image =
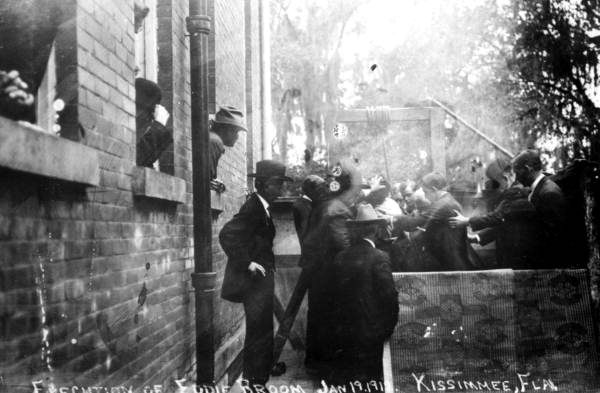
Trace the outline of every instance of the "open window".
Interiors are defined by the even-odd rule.
[[[0,35],[2,43],[0,47],[0,68],[3,86],[0,97],[0,168],[7,169],[80,184],[97,186],[99,182],[98,156],[95,150],[80,142],[84,136],[78,121],[78,89],[76,16],[77,4],[75,0],[57,0],[37,1],[3,0],[0,4]]]
[[[136,0],[134,6],[135,28],[135,50],[136,72],[136,77],[144,78],[157,83],[158,71],[158,58],[157,35],[158,25],[156,0]]]
[[[11,108],[7,105],[3,105],[2,116],[17,120],[24,120],[37,125],[43,131],[78,141],[82,136],[77,121],[76,101],[77,95],[76,54],[74,49],[76,37],[74,29],[75,1],[52,0],[41,2],[24,2],[17,0],[6,0],[0,6],[0,14],[4,15],[0,22],[0,35],[2,39],[0,50],[0,70],[7,72],[17,71],[21,80],[27,84],[27,91],[35,96],[35,103],[26,108],[15,106]]]
[[[144,167],[151,167],[157,170],[161,171],[159,159],[163,152],[172,145],[172,131],[167,125],[170,115],[161,104],[162,92],[157,83],[158,77],[158,55],[157,36],[158,24],[156,0],[136,0],[134,4],[136,79],[135,83],[136,93],[136,165]]]

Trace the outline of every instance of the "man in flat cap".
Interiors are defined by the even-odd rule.
[[[273,360],[273,327],[274,265],[273,242],[275,231],[269,207],[282,192],[283,182],[293,180],[285,175],[285,167],[282,163],[272,160],[263,160],[256,163],[256,173],[248,175],[255,178],[255,186],[256,190],[242,206],[239,211],[222,229],[219,235],[220,243],[228,258],[222,289],[222,298],[234,302],[243,303],[246,321],[246,334],[244,346],[243,377],[252,389],[259,390],[267,383]]]
[[[211,189],[221,192],[225,191],[225,186],[221,181],[217,179],[217,171],[218,163],[225,150],[225,146],[229,147],[233,147],[237,141],[239,136],[239,131],[247,131],[243,114],[240,110],[233,106],[222,106],[216,114],[214,119],[211,124],[211,130],[209,134],[209,161],[211,166],[210,171],[211,185]]]

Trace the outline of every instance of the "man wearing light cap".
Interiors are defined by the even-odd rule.
[[[214,119],[211,124],[211,130],[209,134],[209,153],[211,188],[222,193],[225,189],[225,185],[217,178],[217,171],[218,163],[225,150],[225,146],[229,147],[233,147],[237,141],[239,136],[239,131],[247,131],[243,113],[234,106],[222,106],[216,114]]]

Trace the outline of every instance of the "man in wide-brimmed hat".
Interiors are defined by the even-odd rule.
[[[211,123],[211,130],[209,136],[209,159],[211,166],[210,170],[211,188],[222,193],[225,189],[224,184],[219,180],[217,180],[217,169],[218,163],[225,150],[225,146],[229,147],[233,147],[238,140],[240,131],[247,131],[243,113],[234,106],[221,106]]]
[[[239,211],[222,229],[219,235],[220,243],[228,258],[221,294],[222,298],[234,302],[243,303],[246,321],[246,334],[244,346],[243,378],[249,381],[250,386],[258,385],[257,391],[267,382],[273,359],[273,324],[274,266],[273,242],[275,230],[270,211],[270,205],[281,195],[284,182],[293,180],[285,175],[285,167],[282,163],[272,160],[264,160],[256,163],[256,172],[248,176],[254,177],[256,190],[242,206]]]
[[[332,336],[335,340],[335,350],[332,374],[330,378],[332,383],[343,385],[348,384],[352,381],[361,381],[364,387],[371,381],[382,381],[383,375],[382,363],[383,343],[392,333],[397,322],[398,312],[397,292],[393,282],[391,264],[387,253],[375,248],[375,241],[378,230],[387,225],[388,220],[380,217],[370,204],[362,204],[358,206],[356,219],[347,220],[346,224],[350,232],[352,245],[338,254],[333,262],[333,275],[335,279],[331,281],[335,306],[334,311],[336,323]]]

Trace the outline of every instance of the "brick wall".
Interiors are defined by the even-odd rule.
[[[244,201],[246,193],[253,191],[252,181],[248,182],[247,173],[253,170],[255,162],[261,159],[261,138],[262,126],[260,99],[261,80],[260,65],[259,16],[258,12],[259,0],[215,0],[209,8],[214,23],[209,40],[210,53],[209,66],[209,92],[214,95],[215,109],[220,105],[233,105],[245,111],[248,128],[248,133],[240,133],[240,138],[234,148],[228,148],[220,161],[218,170],[219,178],[226,183],[228,191],[222,196],[224,210],[213,223],[213,265],[218,274],[217,279],[217,289],[221,287],[226,258],[218,242],[218,234],[223,225],[237,212]],[[215,296],[215,379],[231,383],[239,371],[239,357],[243,342],[244,326],[243,309],[241,305],[223,301],[218,290]]]
[[[133,1],[79,0],[77,4],[74,32],[77,44],[65,50],[77,59],[75,104],[78,120],[87,135],[82,142],[99,152],[100,186],[84,188],[68,183],[10,171],[0,171],[0,335],[0,367],[3,384],[12,385],[7,391],[31,391],[31,380],[42,379],[56,383],[100,386],[129,385],[139,388],[155,384],[172,385],[174,379],[194,374],[194,304],[190,278],[193,267],[189,51],[186,27],[187,2],[158,0],[159,85],[163,91],[163,104],[172,115],[168,125],[173,128],[174,146],[161,159],[161,169],[186,182],[186,202],[181,204],[132,195],[132,175],[135,164],[135,114]],[[247,185],[247,168],[260,158],[260,91],[258,19],[258,0],[215,0],[213,6],[214,99],[217,104],[235,105],[248,111],[250,132],[222,156],[218,171],[228,190],[223,196],[224,211],[213,223],[213,262],[220,286],[226,259],[218,243],[218,232],[243,203]],[[217,379],[233,376],[231,366],[239,354],[243,337],[243,308],[220,299],[219,291],[215,292],[215,366]],[[252,146],[251,158],[247,160],[247,146]]]
[[[262,149],[262,115],[261,92],[261,52],[259,18],[259,0],[246,0],[245,18],[246,26],[246,106],[247,119],[250,133],[248,141],[247,154],[248,160],[247,165],[248,171],[252,171],[254,163],[257,157],[261,157]],[[252,187],[250,178],[248,188]]]
[[[244,0],[215,0],[213,17],[214,61],[215,99],[216,105],[233,105],[246,111],[246,51],[245,8]],[[221,286],[226,260],[224,253],[218,244],[218,233],[224,224],[237,212],[244,201],[247,190],[247,159],[246,155],[248,139],[252,137],[252,132],[247,134],[242,132],[235,147],[227,149],[219,164],[218,171],[219,178],[225,182],[228,190],[223,196],[224,211],[213,223],[213,266],[218,273],[217,288]],[[240,305],[221,300],[219,291],[215,298],[215,371],[217,379],[221,379],[241,349],[243,324],[243,309]]]
[[[31,390],[30,381],[45,374],[58,382],[103,385],[121,384],[139,386],[166,381],[189,366],[193,328],[190,321],[192,316],[186,283],[189,279],[189,242],[190,206],[134,198],[131,191],[131,174],[134,164],[135,116],[133,12],[132,2],[78,1],[76,22],[78,74],[78,118],[87,135],[84,143],[99,151],[101,185],[97,188],[74,190],[62,183],[10,173],[2,176],[2,242],[0,246],[2,261],[2,295],[3,373],[7,384],[27,385],[27,392]],[[176,175],[190,181],[188,158],[189,124],[189,101],[173,114],[176,142]],[[144,287],[147,293],[143,307],[137,304]],[[189,97],[185,90],[181,89],[181,97]],[[182,31],[172,33],[182,37]]]

